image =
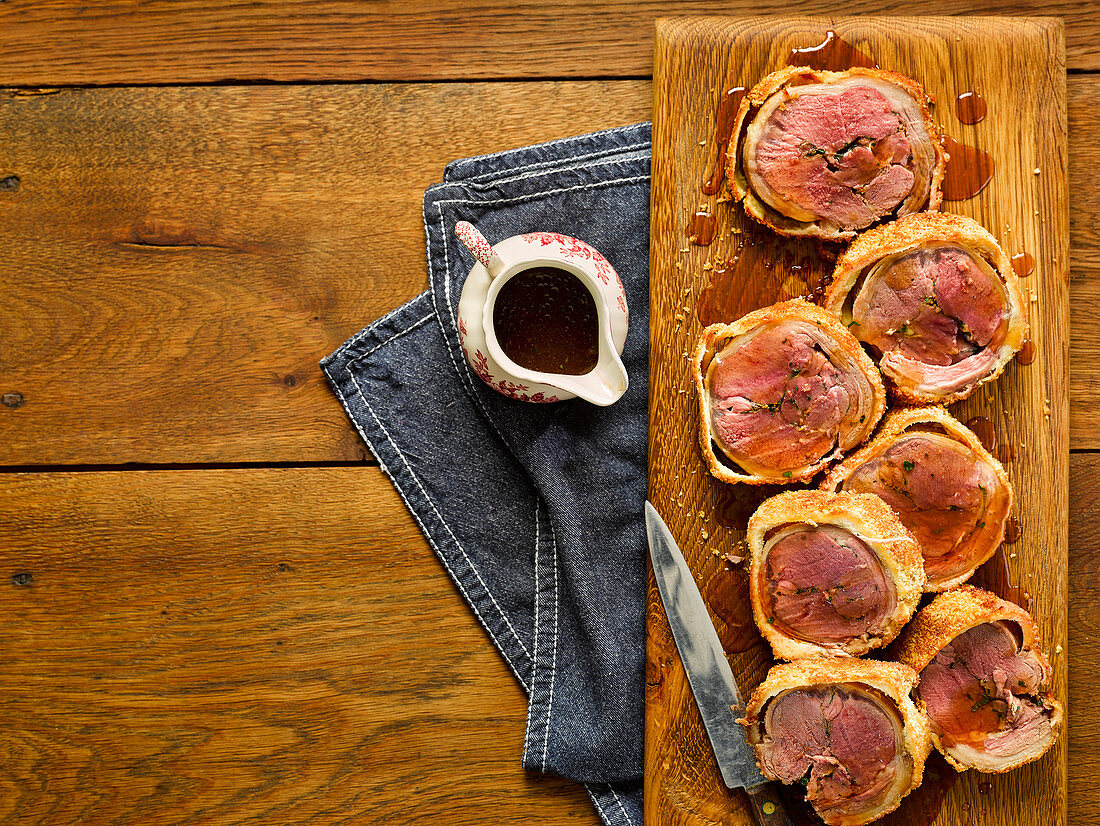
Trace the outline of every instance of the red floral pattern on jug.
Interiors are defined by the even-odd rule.
[[[536,241],[544,247],[555,243],[559,245],[558,253],[564,257],[587,261],[591,262],[596,270],[596,274],[600,281],[606,285],[610,285],[612,276],[621,288],[621,283],[613,268],[604,256],[595,249],[584,242],[558,233],[543,232],[527,233],[523,237],[528,240]]]
[[[541,391],[533,394],[529,393],[531,387],[527,385],[497,378],[490,370],[487,358],[478,348],[469,360],[476,374],[487,384],[494,389],[518,401],[542,403],[552,403],[560,400],[558,396],[545,393]]]

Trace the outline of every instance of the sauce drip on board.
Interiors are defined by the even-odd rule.
[[[723,566],[706,585],[704,593],[705,600],[709,607],[722,621],[725,627],[716,629],[724,649],[728,653],[748,651],[757,644],[762,644],[763,640],[756,628],[752,615],[747,564],[734,564],[728,559],[723,561]]]
[[[1030,338],[1023,342],[1021,348],[1016,354],[1015,358],[1018,363],[1022,365],[1029,365],[1034,361],[1037,353],[1036,347]]]
[[[717,229],[717,221],[716,216],[708,212],[700,210],[693,215],[686,228],[686,232],[693,244],[700,246],[707,246],[711,244],[715,237]]]
[[[761,306],[799,296],[819,298],[824,292],[824,285],[834,269],[834,261],[829,259],[827,248],[807,239],[781,237],[764,228],[748,224],[738,238],[731,257],[713,262],[713,268],[709,271],[710,281],[700,294],[697,311],[700,322],[705,326],[720,322],[730,322]]]
[[[726,158],[738,109],[742,99],[748,90],[744,87],[739,86],[727,90],[720,99],[716,115],[716,124],[714,141],[718,148],[718,154],[714,170],[702,185],[701,190],[704,195],[717,195],[726,176]]]
[[[977,91],[968,91],[960,94],[956,100],[956,113],[960,122],[971,125],[979,123],[987,116],[987,104],[983,97]]]
[[[493,323],[497,339],[504,353],[518,365],[539,372],[572,375],[581,375],[593,369],[598,362],[598,320],[595,302],[585,284],[572,273],[555,267],[532,267],[511,277],[498,293],[493,312]]]
[[[792,49],[788,62],[788,66],[805,66],[813,69],[838,71],[855,67],[878,68],[878,64],[869,56],[855,48],[838,36],[834,30],[828,30],[823,41],[813,46]]]
[[[993,422],[985,416],[975,416],[967,421],[966,425],[977,437],[986,451],[992,453],[995,449],[997,445],[997,434]]]
[[[1007,544],[1015,544],[1019,539],[1022,532],[1022,528],[1018,519],[1015,515],[1010,515],[1006,523],[1005,530],[1005,535],[1004,542]]]
[[[1030,276],[1034,270],[1034,259],[1028,252],[1021,252],[1012,256],[1010,260],[1011,267],[1018,278],[1024,278]]]
[[[1031,610],[1031,600],[1020,586],[1012,584],[1008,564],[1008,558],[1003,544],[997,550],[992,557],[979,567],[970,581],[971,584],[989,591],[1006,600],[1012,602],[1029,611]]]
[[[973,198],[983,190],[994,174],[995,164],[991,155],[987,152],[970,145],[962,144],[947,135],[944,139],[944,145],[949,157],[942,185],[943,199],[949,201],[959,201]]]
[[[726,527],[742,531],[746,529],[748,519],[765,500],[787,490],[792,490],[791,486],[773,485],[739,485],[723,485],[719,493],[719,497],[715,511],[715,516],[718,523]]]
[[[995,456],[1002,465],[1007,465],[1013,463],[1015,456],[1015,452],[1011,443],[1006,442],[999,445],[995,452]]]

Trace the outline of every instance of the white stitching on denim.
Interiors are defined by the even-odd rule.
[[[551,674],[547,704],[543,752],[542,759],[542,768],[545,772],[548,752],[548,742],[553,699],[554,686],[556,679],[556,659],[558,635],[559,601],[558,558],[555,529],[550,522],[552,549],[553,547],[554,592],[553,649],[551,667]]]
[[[356,387],[361,399],[389,442],[404,464],[411,477],[460,552],[510,631],[525,655],[530,658],[531,654],[521,640],[510,621],[501,608],[462,546],[411,467],[407,459],[363,395],[360,386],[352,374],[352,380]]]
[[[540,521],[539,517],[540,501],[536,495],[535,520],[534,568],[534,632],[532,665],[530,677],[531,681],[531,690],[534,691],[537,681],[539,650],[539,591]],[[529,703],[527,719],[525,729],[523,753],[521,763],[526,764],[529,747],[531,728],[531,721],[530,717],[532,704]]]
[[[396,333],[389,338],[376,345],[369,350],[349,361],[349,364],[354,364],[366,358],[385,345],[421,326],[432,319],[437,313],[433,312],[426,315],[417,321],[412,323],[409,327]]]
[[[591,138],[592,134],[590,133],[585,135],[578,135],[555,139],[539,144],[540,147],[546,147],[562,145]],[[468,163],[500,157],[507,154],[518,151],[523,151],[513,148],[460,160],[454,163]],[[610,133],[617,133],[632,130],[637,128],[639,124],[632,124],[605,130]]]
[[[651,141],[650,141],[574,156],[566,160],[558,158],[536,162],[507,170],[509,174],[537,169],[552,169],[556,171],[568,171],[575,168],[574,164],[578,162],[651,149]],[[506,170],[496,170],[461,179],[451,179],[437,186],[464,186],[483,187],[492,186],[514,178],[497,180],[492,176],[501,174]],[[622,158],[624,162],[632,159]]]
[[[491,627],[478,610],[472,598],[460,579],[455,574],[435,539],[417,512],[412,506],[407,495],[398,481],[396,476],[373,448],[371,441],[354,416],[347,402],[342,395],[338,393],[340,401],[345,410],[363,441],[371,448],[379,462],[380,467],[387,477],[391,480],[408,509],[433,549],[486,631],[497,647],[512,672],[525,691],[530,691],[529,685],[498,640]],[[363,396],[361,388],[355,380],[354,375],[345,366],[345,370],[352,382],[356,387],[358,395],[397,453],[404,463],[409,474],[416,483],[420,485],[419,481],[401,452],[397,448],[392,439],[381,423],[378,417]],[[340,385],[326,366],[325,366],[323,370],[335,387]],[[440,515],[440,522],[450,531],[446,523]]]
[[[630,826],[634,826],[634,822],[626,811],[622,801],[613,787],[610,784],[608,787],[615,799],[627,822]]]
[[[595,162],[577,166],[544,168],[505,178],[493,179],[490,183],[494,186],[561,172],[568,172],[581,169],[591,169],[600,167],[633,162],[631,158],[614,157],[597,163]]]
[[[344,342],[335,352],[344,351],[358,343],[363,338],[374,331],[381,325],[406,310],[407,302],[392,310],[376,320]]]
[[[597,809],[603,822],[608,823],[609,822],[604,809],[591,785],[587,783],[583,783],[584,787],[588,793],[594,805]]]

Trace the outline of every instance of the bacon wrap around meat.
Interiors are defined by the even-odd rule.
[[[929,725],[909,696],[918,675],[905,666],[893,663],[842,657],[805,659],[774,666],[753,693],[741,722],[755,751],[761,771],[768,779],[788,784],[806,782],[806,799],[829,826],[863,826],[898,808],[901,800],[921,782],[925,760],[932,749]]]
[[[1043,688],[1051,679],[1051,667],[1040,647],[1038,628],[1027,611],[984,590],[966,586],[939,595],[917,614],[898,642],[898,660],[921,674],[915,696],[930,721],[934,745],[959,771],[972,768],[982,772],[1005,772],[1041,757],[1056,741],[1065,715],[1061,703]]]
[[[885,390],[877,370],[852,335],[829,313],[803,299],[795,299],[755,311],[730,324],[714,324],[703,331],[695,353],[695,381],[700,407],[701,447],[710,472],[721,481],[782,484],[805,481],[868,437],[885,410]]]
[[[763,502],[749,520],[746,537],[751,553],[749,584],[754,620],[778,659],[792,659],[811,656],[862,655],[893,640],[911,617],[920,599],[925,576],[920,547],[884,501],[872,494],[827,493],[813,490],[784,492]]]
[[[821,484],[822,490],[873,493],[884,499],[920,544],[928,579],[924,590],[935,593],[964,583],[982,563],[990,558],[1004,539],[1006,525],[1014,504],[1014,492],[1004,467],[985,450],[976,435],[940,407],[899,408],[888,413],[872,441],[850,455],[832,469]]]
[[[765,77],[742,99],[726,160],[728,177],[735,198],[752,218],[783,234],[839,240],[853,237],[857,231],[896,217],[939,207],[946,155],[928,109],[929,100],[916,80],[892,72],[858,67],[839,73],[793,66]]]
[[[861,234],[839,258],[822,306],[834,313],[870,351],[898,399],[913,404],[949,404],[967,397],[983,384],[998,377],[1029,334],[1027,318],[1018,280],[1004,251],[990,233],[968,217],[942,213],[920,213]]]

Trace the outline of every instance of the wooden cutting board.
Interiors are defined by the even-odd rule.
[[[722,101],[734,87],[750,87],[766,74],[787,65],[793,50],[817,46],[833,31],[834,43],[797,60],[845,60],[840,41],[880,66],[916,78],[935,99],[934,117],[946,135],[988,152],[996,169],[977,197],[945,202],[943,209],[972,217],[991,230],[1011,256],[1026,252],[1034,258],[1034,273],[1022,280],[1036,354],[1030,365],[1013,362],[998,381],[951,410],[962,422],[981,415],[993,422],[1016,494],[1021,537],[980,570],[974,581],[1031,606],[1054,667],[1054,692],[1066,703],[1068,416],[1068,232],[1064,37],[1062,22],[1047,18],[760,18],[685,18],[658,21],[655,54],[651,260],[649,496],[676,536],[697,578],[744,695],[760,682],[773,661],[752,623],[743,568],[723,558],[725,553],[739,554],[745,521],[761,496],[710,478],[700,457],[690,355],[705,324],[739,317],[753,308],[813,292],[832,265],[812,243],[782,241],[748,222],[715,175],[721,149]],[[724,789],[651,577],[647,610],[646,824],[752,823],[743,793]],[[955,774],[935,752],[926,767],[925,782],[881,823],[1004,826],[1047,826],[1066,823],[1066,734],[1042,760],[1004,775]],[[985,119],[973,125],[960,121],[955,99],[974,90],[988,105]]]

